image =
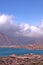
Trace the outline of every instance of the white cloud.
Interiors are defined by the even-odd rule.
[[[18,23],[17,25],[14,21],[14,16],[2,14],[1,16],[0,14],[0,31],[7,33],[6,32],[9,34],[15,35],[16,37],[16,35],[19,36],[36,36],[34,37],[42,35],[43,37],[43,22],[41,25],[37,26],[35,26],[27,24],[23,24],[23,23],[18,25]]]
[[[2,14],[4,15],[0,15],[0,25],[3,24],[7,23],[12,21],[12,16],[6,15]]]

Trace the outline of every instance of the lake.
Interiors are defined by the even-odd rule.
[[[0,56],[8,56],[12,54],[15,54],[20,55],[33,53],[34,54],[43,54],[43,50],[32,50],[19,48],[0,48]]]

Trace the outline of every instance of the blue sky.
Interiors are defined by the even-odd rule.
[[[13,15],[15,16],[15,19],[17,23],[22,23],[22,22],[31,24],[32,25],[36,25],[40,24],[43,19],[43,0],[0,0],[0,14],[4,14]]]

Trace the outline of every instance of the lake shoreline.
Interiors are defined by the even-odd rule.
[[[24,45],[20,46],[21,45],[12,45],[6,46],[8,45],[4,46],[0,46],[0,48],[20,48],[32,50],[43,50],[43,45],[37,44],[30,44],[26,45],[22,46]]]

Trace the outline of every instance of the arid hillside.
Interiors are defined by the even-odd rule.
[[[28,55],[23,55],[21,56],[13,55],[6,57],[0,57],[0,65],[43,65],[43,55],[37,55],[32,54]]]

